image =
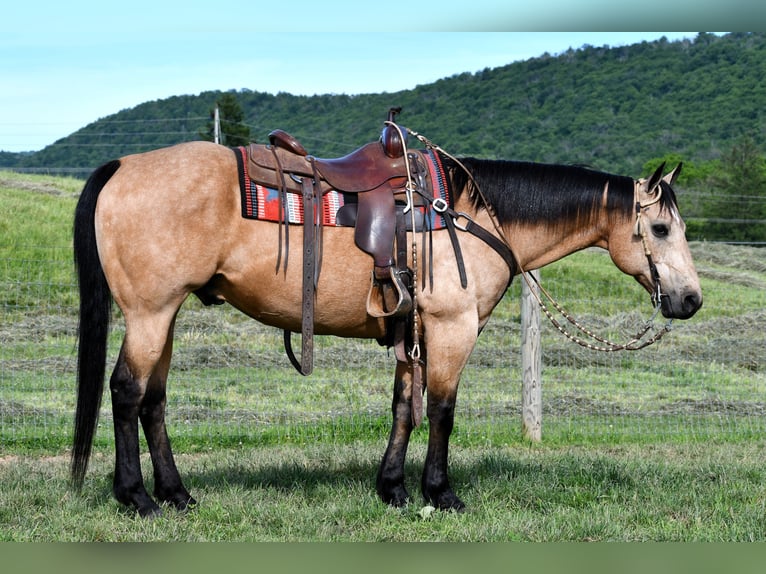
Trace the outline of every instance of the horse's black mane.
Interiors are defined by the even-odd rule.
[[[498,160],[489,160],[466,157],[459,160],[469,171],[501,224],[514,223],[535,223],[546,221],[555,224],[583,225],[592,220],[593,215],[601,208],[604,188],[608,183],[607,206],[609,213],[621,217],[630,217],[635,211],[634,180],[630,177],[611,174],[579,166]],[[443,156],[443,164],[451,179],[456,200],[463,193],[468,193],[475,207],[483,207],[482,200],[465,170],[452,159]],[[676,205],[675,195],[669,185],[663,182],[662,208],[671,208]]]

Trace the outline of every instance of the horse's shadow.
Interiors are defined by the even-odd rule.
[[[527,491],[541,488],[550,494],[551,490],[544,485],[555,485],[558,490],[565,491],[570,487],[580,488],[584,486],[595,492],[617,489],[629,492],[637,490],[641,480],[625,461],[607,457],[572,454],[538,459],[528,456],[516,456],[513,452],[503,453],[494,452],[473,457],[462,458],[450,464],[450,483],[459,494],[469,496],[477,489],[500,489],[512,492],[516,489]],[[377,460],[341,462],[323,461],[306,465],[294,462],[249,465],[239,462],[187,472],[186,477],[190,488],[210,491],[231,486],[245,490],[274,489],[280,492],[302,491],[309,497],[320,491],[332,488],[374,492],[378,466]],[[422,460],[414,459],[405,463],[405,482],[414,503],[423,502],[420,492],[420,479],[423,468]]]
[[[361,489],[370,488],[374,490],[378,465],[375,461],[363,462],[334,463],[330,461],[306,465],[291,462],[247,465],[241,463],[225,464],[197,471],[193,470],[185,473],[185,481],[190,488],[214,491],[223,487],[235,487],[246,490],[273,489],[282,492],[304,491],[308,495],[328,487]],[[405,468],[407,477],[415,477],[419,472],[418,466],[415,462],[407,464]]]
[[[179,465],[185,483],[189,489],[213,492],[222,488],[235,488],[245,490],[272,489],[282,492],[303,491],[310,495],[317,490],[331,488],[375,491],[375,484],[382,454],[373,449],[341,448],[339,452],[321,447],[315,449],[310,446],[305,449],[288,450],[285,454],[276,454],[269,452],[244,452],[241,458],[234,455],[217,460],[207,461],[204,465],[195,464],[185,470]],[[408,487],[414,488],[419,482],[425,458],[425,445],[414,444],[408,454],[404,469]]]

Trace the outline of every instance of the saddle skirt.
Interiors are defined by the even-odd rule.
[[[328,226],[355,226],[358,194],[373,190],[393,193],[398,205],[406,203],[404,190],[408,176],[404,158],[381,158],[379,142],[373,142],[344,157],[326,160],[303,156],[269,145],[254,144],[233,148],[237,161],[241,195],[242,218],[293,224],[304,224],[304,205],[302,197],[301,180],[307,177],[314,181],[316,169],[322,194],[322,224]],[[438,152],[428,150],[410,150],[408,154],[413,177],[418,177],[418,192],[427,197],[416,199],[417,220],[422,221],[425,229],[436,230],[445,227],[444,217],[430,207],[432,199],[440,199],[443,205],[452,206],[452,193]]]

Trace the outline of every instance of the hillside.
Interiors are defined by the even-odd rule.
[[[339,156],[377,137],[389,106],[403,106],[401,122],[455,153],[486,157],[587,164],[599,169],[640,175],[649,160],[673,153],[687,161],[706,161],[717,158],[743,135],[751,135],[761,151],[766,143],[766,33],[736,33],[720,36],[702,33],[693,40],[670,42],[664,39],[617,48],[587,46],[555,56],[547,55],[475,73],[464,73],[404,91],[380,94],[296,96],[284,93],[275,95],[259,92],[257,84],[236,93],[253,138],[262,142],[270,130],[278,127],[293,132],[315,156]],[[182,95],[145,103],[103,118],[35,153],[20,155],[0,153],[0,166],[92,168],[113,157],[196,139],[208,123],[210,111],[223,92],[207,92],[197,95]]]

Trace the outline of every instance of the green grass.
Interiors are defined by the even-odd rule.
[[[282,350],[281,335],[226,307],[207,309],[190,299],[179,314],[168,394],[169,429],[181,470],[201,505],[192,515],[169,514],[153,522],[137,520],[114,502],[109,495],[113,445],[108,399],[103,406],[92,464],[81,496],[67,490],[67,461],[73,410],[77,298],[71,258],[71,221],[80,181],[0,173],[0,209],[4,214],[0,227],[0,540],[764,540],[762,462],[766,396],[763,355],[766,314],[766,250],[699,243],[692,246],[702,283],[706,305],[690,322],[677,322],[660,344],[636,353],[598,354],[578,347],[543,323],[543,444],[530,446],[520,437],[519,281],[515,283],[482,334],[461,383],[451,455],[452,482],[470,510],[462,515],[422,512],[418,484],[427,436],[427,422],[414,432],[407,470],[414,503],[403,511],[386,508],[374,494],[374,476],[389,432],[393,358],[374,342],[317,337],[316,374],[302,378],[291,369]],[[579,319],[614,338],[625,339],[651,314],[648,296],[634,281],[618,273],[605,253],[587,250],[543,269],[543,282]],[[119,347],[123,327],[117,311],[110,341],[110,366]]]
[[[468,504],[465,514],[431,512],[419,502],[398,510],[384,506],[374,494],[373,482],[381,445],[364,441],[341,445],[324,443],[274,447],[244,447],[178,456],[179,463],[200,506],[185,516],[170,510],[153,522],[135,518],[110,498],[109,457],[97,454],[83,493],[77,496],[66,489],[66,459],[17,458],[0,463],[3,496],[0,502],[0,539],[35,541],[578,541],[755,541],[765,539],[764,502],[766,495],[762,445],[620,445],[609,447],[536,446],[514,445],[478,449],[455,446],[452,456],[452,483]],[[416,493],[420,466],[407,464],[409,489]],[[413,445],[413,458],[422,459],[424,446]]]

